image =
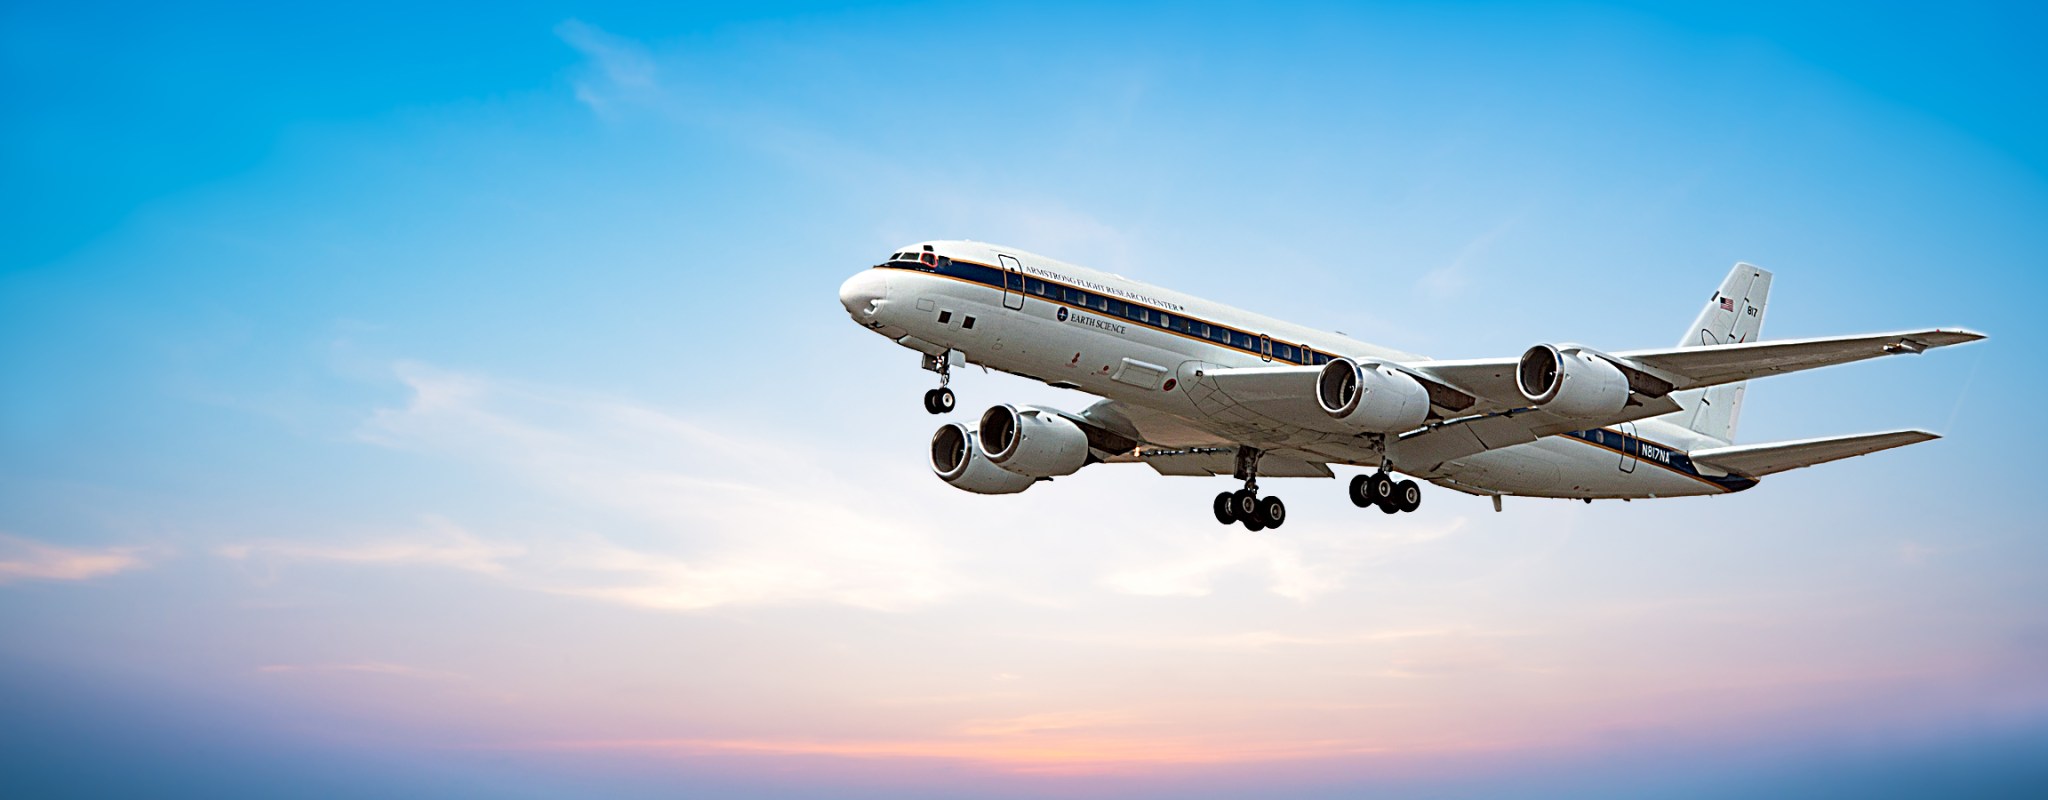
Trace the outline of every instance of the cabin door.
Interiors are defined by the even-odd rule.
[[[1003,271],[1003,307],[1013,310],[1023,309],[1024,299],[1024,278],[1019,260],[1009,255],[997,255]]]

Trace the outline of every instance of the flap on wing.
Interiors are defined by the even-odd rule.
[[[1714,467],[1750,477],[1757,477],[1940,438],[1936,434],[1915,430],[1897,431],[1717,448],[1694,451],[1688,454],[1694,463]]]
[[[1405,434],[1394,445],[1393,459],[1405,470],[1412,469],[1427,475],[1445,462],[1479,453],[1533,441],[1541,437],[1653,417],[1678,411],[1680,407],[1669,397],[1634,400],[1623,412],[1609,419],[1593,421],[1566,417],[1534,409],[1513,413],[1464,418]]]

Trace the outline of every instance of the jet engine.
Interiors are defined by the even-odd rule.
[[[1322,410],[1352,432],[1388,433],[1408,430],[1420,426],[1428,416],[1430,403],[1427,390],[1412,376],[1383,364],[1360,364],[1341,357],[1327,363],[1317,377],[1316,388],[1317,401]]]
[[[1086,464],[1089,452],[1087,435],[1075,423],[1048,409],[1033,407],[1020,408],[1006,404],[992,407],[981,416],[978,429],[980,446],[989,460],[1004,470],[1033,478],[1046,478],[1072,474]]]
[[[1623,410],[1629,398],[1630,386],[1628,379],[1614,364],[1596,355],[1575,347],[1560,348],[1549,344],[1541,344],[1527,349],[1517,365],[1517,386],[1523,396],[1543,410],[1574,418],[1602,418],[1617,414]]]
[[[959,423],[946,423],[935,432],[931,444],[931,466],[936,475],[954,487],[979,494],[1006,494],[1022,492],[1036,482],[1033,478],[1008,471],[996,465],[981,453],[975,436]]]

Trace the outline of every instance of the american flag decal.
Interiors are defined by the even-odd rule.
[[[1725,311],[1733,311],[1733,302],[1732,298],[1726,297],[1722,297],[1720,301],[1721,309]]]

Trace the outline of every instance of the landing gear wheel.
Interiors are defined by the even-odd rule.
[[[926,411],[931,414],[939,414],[943,412],[937,407],[937,389],[926,391],[923,397],[923,404]]]
[[[1213,511],[1218,522],[1226,525],[1236,521],[1237,517],[1234,513],[1233,493],[1228,492],[1218,493],[1213,503]]]
[[[1250,489],[1243,489],[1232,494],[1232,515],[1241,520],[1251,520],[1257,518],[1259,514],[1259,506],[1258,499],[1254,491]]]
[[[1397,483],[1395,496],[1398,503],[1399,510],[1403,512],[1412,512],[1418,509],[1421,501],[1421,496],[1418,484],[1412,480],[1403,480]]]
[[[1371,502],[1392,514],[1397,509],[1394,502],[1395,483],[1389,475],[1383,472],[1375,472],[1368,477],[1368,495]]]
[[[1367,475],[1361,474],[1354,477],[1349,483],[1348,495],[1352,503],[1357,506],[1363,508],[1373,504],[1368,491],[1369,479]]]
[[[1255,516],[1250,517],[1246,517],[1241,520],[1245,527],[1250,530],[1256,532],[1264,529],[1268,526],[1262,520]]]
[[[1258,501],[1259,511],[1257,518],[1267,527],[1277,529],[1285,523],[1287,513],[1283,502],[1277,497],[1268,497]]]

